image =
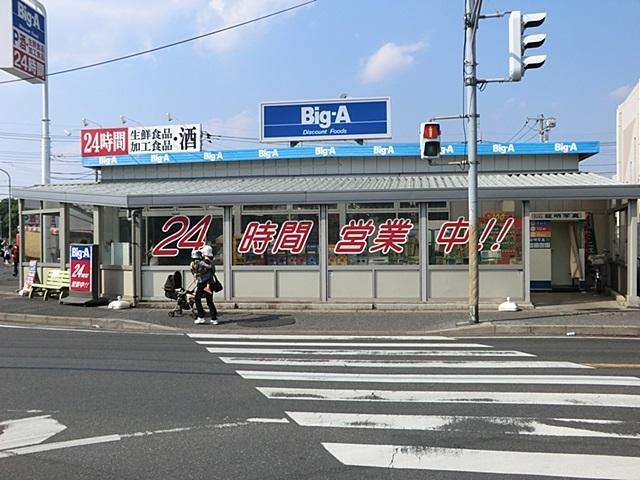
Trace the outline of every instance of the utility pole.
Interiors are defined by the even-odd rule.
[[[479,275],[478,252],[478,179],[477,140],[477,116],[476,36],[482,0],[466,0],[465,15],[465,42],[464,65],[464,81],[466,97],[468,107],[467,124],[468,130],[467,153],[469,166],[468,175],[468,206],[469,240],[468,244],[469,272],[468,285],[469,323],[479,323]]]
[[[552,117],[545,117],[544,114],[541,114],[537,117],[532,118],[530,117],[526,120],[535,120],[540,138],[539,138],[541,143],[548,142],[549,138],[549,133],[552,128],[556,127],[557,123],[556,118]]]

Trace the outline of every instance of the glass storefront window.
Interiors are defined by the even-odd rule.
[[[24,253],[23,257],[24,261],[37,260],[42,262],[41,247],[41,214],[26,214],[22,216],[24,236],[23,243]]]
[[[207,244],[212,246],[214,251],[214,264],[223,265],[223,217],[222,212],[208,213],[203,210],[202,214],[174,215],[153,213],[153,214],[146,213],[142,220],[142,233],[145,247],[142,264],[151,266],[160,265],[190,265],[192,250],[200,245]]]
[[[43,237],[44,257],[43,261],[46,263],[60,263],[60,213],[47,213],[42,215],[43,225]]]
[[[93,244],[93,207],[86,205],[69,205],[69,244]]]
[[[419,264],[419,218],[417,208],[413,211],[398,211],[393,208],[393,204],[375,204],[371,209],[386,208],[392,208],[390,212],[366,211],[372,204],[349,204],[346,213],[329,213],[328,218],[328,239],[329,265],[406,264]]]
[[[115,208],[104,207],[102,210],[102,229],[101,252],[100,263],[107,265],[113,265],[126,266],[131,265],[131,224],[127,217],[126,210]]]
[[[480,252],[480,264],[487,265],[522,265],[522,218],[521,203],[513,201],[482,201],[480,205],[479,225],[478,238],[482,245]],[[468,264],[468,243],[463,240],[468,227],[466,220],[467,214],[467,204],[463,202],[451,202],[451,212],[445,219],[440,211],[437,217],[429,214],[428,230],[429,246],[429,261],[431,265],[447,265]]]
[[[234,208],[233,219],[233,243],[232,248],[234,265],[318,265],[319,257],[319,208],[315,206],[316,212],[300,213],[296,210],[288,211],[280,205],[275,205],[271,208],[259,213],[247,213],[245,208],[240,216],[238,207]],[[310,204],[307,209],[314,208]]]

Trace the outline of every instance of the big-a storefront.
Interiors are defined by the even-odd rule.
[[[163,299],[165,277],[179,269],[189,278],[188,265],[191,250],[207,243],[215,247],[218,274],[225,287],[219,300],[240,304],[254,302],[318,304],[337,303],[418,305],[464,303],[467,295],[467,204],[466,145],[442,144],[442,161],[432,165],[420,159],[418,145],[390,143],[279,147],[244,150],[202,149],[200,125],[169,125],[154,127],[83,130],[83,165],[99,172],[99,182],[37,186],[20,190],[23,263],[38,259],[41,276],[50,268],[68,267],[68,245],[78,243],[96,244],[100,259],[100,292],[110,298],[120,294],[138,301]],[[588,254],[604,251],[619,235],[611,211],[624,201],[631,220],[635,218],[640,186],[621,184],[603,176],[579,171],[581,161],[599,152],[598,142],[479,144],[480,290],[482,302],[502,301],[506,296],[529,303],[531,290],[588,288]],[[308,111],[307,123],[317,121],[314,128],[332,134],[345,128],[344,122],[336,129],[322,113],[322,106]],[[637,229],[628,224],[625,239],[629,248],[637,244]],[[629,299],[637,298],[637,283],[627,282]]]

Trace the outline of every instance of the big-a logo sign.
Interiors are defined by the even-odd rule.
[[[290,102],[269,102],[261,104],[261,141],[265,142],[302,141],[321,140],[378,139],[391,137],[390,108],[390,101],[388,97],[378,98],[342,99],[314,101]]]

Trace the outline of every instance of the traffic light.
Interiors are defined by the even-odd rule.
[[[546,13],[542,13],[524,14],[520,11],[512,11],[509,17],[509,76],[512,81],[520,81],[527,69],[540,68],[546,62],[547,55],[540,55],[524,56],[525,50],[540,47],[545,42],[546,34],[536,34],[523,36],[524,31],[528,28],[532,28],[537,27],[543,24],[546,18]]]
[[[439,158],[440,154],[440,125],[437,123],[421,123],[420,128],[420,153],[421,159],[427,159],[430,161]]]

